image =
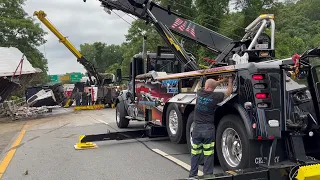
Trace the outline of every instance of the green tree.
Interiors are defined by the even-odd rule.
[[[109,67],[116,63],[121,64],[123,60],[123,50],[122,46],[118,45],[110,44],[112,45],[107,45],[104,43],[100,42],[96,42],[92,44],[85,43],[80,45],[81,52],[85,58],[93,64],[99,73],[102,73],[109,69]]]
[[[103,61],[102,64],[105,69],[107,69],[115,64],[121,64],[123,60],[123,47],[122,49],[121,45],[116,45],[112,44],[107,46],[103,49],[102,57]]]
[[[34,22],[31,17],[29,17],[22,7],[25,1],[26,0],[0,0],[0,43],[2,47],[15,47],[25,54],[28,59],[33,66],[39,68],[43,71],[43,78],[41,78],[44,83],[47,79],[47,72],[48,68],[47,65],[47,61],[41,52],[36,48],[45,43],[44,36],[46,33],[41,29],[40,24]]]
[[[89,61],[94,65],[96,66],[97,64],[95,58],[95,57],[97,53],[97,51],[93,45],[86,43],[82,44],[80,44],[80,53]]]
[[[104,49],[107,45],[105,43],[99,42],[95,42],[92,44],[87,44],[89,43],[81,44],[80,47],[80,51],[83,56],[95,66],[98,72],[103,73],[105,69],[105,60],[103,59],[103,55]]]
[[[195,2],[197,13],[196,22],[214,31],[219,32],[220,28],[221,21],[224,14],[228,12],[228,6],[229,0],[196,0]],[[217,54],[213,53],[214,52],[204,47],[199,47],[201,48],[198,48],[196,56],[197,56],[199,65],[200,64],[207,64],[201,59],[205,58],[209,58],[212,59],[216,57]]]
[[[164,45],[164,41],[163,40],[157,32],[155,28],[154,28],[152,24],[147,24],[142,20],[137,20],[132,22],[132,24],[128,31],[129,32],[125,35],[126,39],[126,42],[122,45],[124,54],[123,55],[123,61],[121,65],[121,68],[125,76],[129,75],[129,71],[130,69],[129,65],[131,60],[134,55],[142,52],[143,38],[144,34],[146,37],[146,51],[155,52],[156,52],[158,46],[162,46]]]

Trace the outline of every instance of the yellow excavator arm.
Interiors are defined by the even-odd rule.
[[[47,28],[59,38],[59,42],[63,43],[77,58],[78,60],[82,58],[83,56],[71,43],[68,39],[61,34],[54,26],[46,17],[47,16],[45,12],[41,10],[39,11],[35,11],[33,15],[37,17]]]

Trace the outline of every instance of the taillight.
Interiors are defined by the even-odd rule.
[[[265,99],[270,97],[268,94],[264,93],[258,93],[254,96],[258,99]]]
[[[264,78],[265,77],[261,74],[256,74],[252,76],[252,79],[255,80],[263,80]]]

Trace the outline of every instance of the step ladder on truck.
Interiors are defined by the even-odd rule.
[[[216,131],[215,151],[219,162],[225,172],[205,179],[295,179],[320,179],[320,144],[318,140],[320,136],[319,126],[320,120],[320,91],[317,70],[320,66],[313,66],[314,62],[320,57],[320,48],[311,49],[302,55],[280,60],[274,59],[274,32],[275,26],[272,15],[261,15],[246,28],[246,33],[241,41],[235,41],[186,19],[168,9],[162,7],[151,1],[145,1],[141,3],[129,0],[100,0],[104,8],[121,10],[151,22],[171,50],[176,62],[168,62],[158,52],[158,59],[148,58],[146,62],[140,55],[134,56],[131,63],[129,88],[121,92],[116,102],[116,121],[119,128],[124,128],[128,126],[129,122],[135,120],[146,121],[145,129],[134,131],[129,131],[92,135],[82,135],[75,148],[93,148],[97,147],[92,141],[113,140],[119,140],[138,137],[142,134],[152,136],[168,135],[171,141],[175,143],[182,143],[186,142],[191,151],[193,119],[192,115],[196,100],[196,90],[204,86],[204,81],[209,78],[217,79],[228,76],[234,76],[233,94],[220,103],[215,115]],[[199,69],[192,56],[185,50],[175,38],[171,31],[184,37],[191,39],[213,51],[218,53],[215,64],[211,64],[207,69]],[[173,25],[178,17],[182,22],[182,26],[186,22],[186,27],[193,27],[192,31],[181,31]],[[156,66],[158,62],[171,63],[170,68],[163,72],[162,66]],[[224,91],[227,85],[222,85],[214,91]],[[271,36],[264,33],[265,28],[271,28]],[[118,70],[117,76],[122,73]]]

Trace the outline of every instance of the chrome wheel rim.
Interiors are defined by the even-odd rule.
[[[117,111],[116,114],[116,121],[119,125],[120,117],[120,112]]]
[[[169,114],[169,127],[171,134],[175,135],[177,133],[178,127],[178,116],[175,110],[171,110]]]
[[[241,140],[237,132],[232,128],[226,128],[222,135],[221,146],[223,155],[225,160],[228,164],[228,165],[232,167],[236,167],[240,164],[242,156],[242,147]]]
[[[189,133],[190,137],[190,141],[191,147],[193,143],[192,134],[194,126],[194,122],[193,121],[190,127],[190,135]]]

